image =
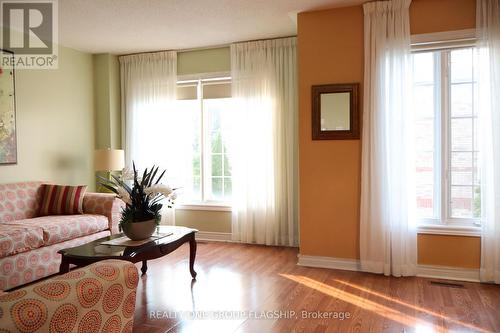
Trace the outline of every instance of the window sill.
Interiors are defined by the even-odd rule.
[[[448,235],[459,236],[480,237],[481,235],[481,227],[477,226],[470,226],[448,225],[440,225],[424,224],[418,226],[417,231],[418,234],[425,234]]]
[[[188,210],[209,211],[218,211],[231,212],[233,208],[229,205],[225,203],[181,203],[174,206],[178,210]]]

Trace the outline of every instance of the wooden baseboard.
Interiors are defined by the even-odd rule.
[[[479,269],[472,269],[453,267],[430,265],[417,265],[417,276],[421,277],[452,280],[474,282],[479,282]],[[355,259],[337,258],[332,257],[312,256],[298,254],[298,265],[303,266],[321,268],[336,269],[352,271],[361,271],[359,260]]]
[[[359,260],[353,259],[328,257],[303,255],[299,254],[298,257],[298,265],[303,266],[310,267],[325,268],[345,270],[352,271],[360,271],[360,267]]]
[[[230,233],[210,232],[200,231],[196,234],[196,240],[199,241],[208,241],[227,242],[233,242],[232,238]]]
[[[480,282],[480,276],[479,269],[471,269],[454,267],[431,265],[418,265],[417,272],[417,276],[421,277],[442,279],[462,281],[475,282]]]

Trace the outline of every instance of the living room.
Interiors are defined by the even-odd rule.
[[[2,2],[2,59],[0,81],[0,328],[10,332],[95,331],[174,332],[257,332],[500,331],[500,148],[500,99],[500,2],[496,0],[284,0],[268,1],[50,0]]]

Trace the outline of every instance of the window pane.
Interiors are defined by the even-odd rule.
[[[200,156],[199,154],[195,154],[192,161],[193,163],[193,176],[197,176],[201,175],[201,169]]]
[[[231,198],[232,192],[232,182],[231,178],[225,177],[224,180],[224,198],[228,200],[229,199]]]
[[[434,81],[434,56],[433,52],[427,52],[425,53],[418,53],[413,55],[413,75],[415,83],[425,83]]]
[[[451,120],[451,147],[452,151],[472,151],[472,118],[458,118]]]
[[[226,154],[224,154],[223,165],[224,172],[224,176],[229,177],[232,175],[232,170],[228,155]]]
[[[434,117],[435,108],[434,105],[434,85],[425,85],[423,86],[419,85],[415,85],[413,93],[413,106],[416,120],[425,117]]]
[[[413,89],[413,109],[416,121],[415,125],[416,163],[416,191],[417,213],[419,217],[433,218],[435,214],[434,182],[435,174],[434,166],[435,162],[435,146],[436,142],[435,129],[435,113],[437,109],[435,91],[435,58],[435,53],[429,52],[427,53],[419,53],[413,55],[413,72],[414,76]]]
[[[471,116],[473,111],[473,100],[472,96],[473,92],[473,84],[455,84],[451,86],[451,113],[452,117],[463,116]]]
[[[473,113],[476,117],[477,116],[479,103],[479,85],[475,82],[473,85],[473,96],[474,94],[473,101],[474,101],[473,106]]]
[[[201,114],[199,104],[196,100],[185,99],[177,101],[175,113],[171,118],[156,118],[156,122],[163,128],[167,122],[167,130],[164,131],[179,141],[174,143],[178,154],[175,156],[176,160],[171,162],[179,163],[178,169],[181,169],[183,177],[176,182],[171,183],[172,186],[181,188],[179,192],[179,201],[201,200],[201,183],[200,185],[201,173]],[[172,171],[175,170],[175,166],[171,164],[166,164],[166,175],[171,182]],[[154,154],[159,155],[158,159],[165,158],[172,158],[168,154],[164,157],[158,152]],[[186,164],[183,163],[184,159],[186,159]],[[190,166],[191,171],[187,172]],[[174,121],[176,125],[172,125]]]
[[[207,121],[208,145],[212,153],[208,156],[210,169],[209,173],[211,177],[208,186],[212,189],[206,193],[206,199],[211,200],[229,200],[231,193],[231,165],[230,158],[228,154],[228,141],[231,135],[234,119],[234,113],[231,109],[231,98],[215,98],[211,99],[203,99],[204,116]],[[226,186],[229,186],[227,191]]]
[[[473,211],[473,217],[476,218],[480,218],[481,216],[481,190],[480,186],[475,186],[473,196],[474,194]]]
[[[211,183],[212,191],[212,198],[218,200],[222,199],[223,195],[222,188],[222,178],[212,178],[212,185]]]
[[[449,86],[450,92],[450,147],[450,186],[449,190],[450,196],[450,213],[452,218],[472,218],[480,216],[480,198],[478,158],[477,129],[475,117],[476,110],[474,106],[475,100],[474,96],[477,92],[474,81],[473,49],[450,50],[450,74],[451,82]]]
[[[473,214],[472,213],[473,202],[472,187],[466,186],[451,186],[451,213],[452,217],[459,218],[472,218]]]
[[[177,87],[177,100],[196,100],[197,98],[197,86],[195,85],[182,85]]]
[[[213,154],[211,157],[211,175],[214,176],[222,176],[223,172],[222,167],[222,155],[220,154]]]
[[[416,183],[417,205],[417,213],[419,217],[433,217],[434,197],[434,164],[433,152],[417,152],[416,157],[417,166],[416,167]]]
[[[191,198],[195,199],[196,200],[200,200],[201,198],[201,178],[199,177],[193,177],[192,189],[191,194]]]
[[[204,103],[204,108],[209,114],[209,127],[211,132],[217,132],[221,130],[221,106],[223,105],[219,105],[218,100],[204,100],[203,105]]]
[[[433,200],[433,185],[418,185],[416,189],[417,201],[417,215],[420,217],[433,217],[434,213],[433,214],[434,209]]]
[[[480,185],[481,182],[480,171],[479,163],[480,159],[480,154],[479,152],[475,152],[474,155],[474,184],[476,185]]]
[[[229,82],[224,82],[220,83],[214,83],[204,84],[203,87],[203,99],[227,98],[231,98],[231,83]]]
[[[473,126],[473,133],[474,147],[474,151],[479,151],[479,147],[478,126],[478,120],[479,119],[475,118],[473,120],[474,125]]]
[[[416,135],[416,143],[415,141],[417,151],[434,151],[434,119],[426,119],[424,120],[420,120],[416,121],[415,127]]]
[[[223,147],[222,139],[222,135],[219,127],[211,133],[211,149],[212,153],[222,153],[222,145]]]
[[[418,152],[416,155],[417,168],[416,169],[416,178],[417,184],[427,185],[431,185],[434,183],[433,174],[433,152]]]
[[[467,49],[455,50],[451,51],[451,83],[462,82],[471,82],[473,78],[472,51],[471,47]]]
[[[472,185],[472,176],[473,170],[472,157],[472,153],[457,153],[455,152],[451,154],[451,185]]]

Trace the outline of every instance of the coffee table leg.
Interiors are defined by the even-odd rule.
[[[69,262],[67,258],[63,255],[62,256],[60,267],[59,273],[61,274],[69,272]]]
[[[147,261],[145,260],[143,260],[142,263],[141,271],[143,275],[146,274],[147,270]]]
[[[189,241],[190,249],[190,255],[189,266],[191,275],[193,279],[195,279],[197,274],[194,269],[194,263],[196,255],[196,252],[197,246],[194,233],[193,233]]]

